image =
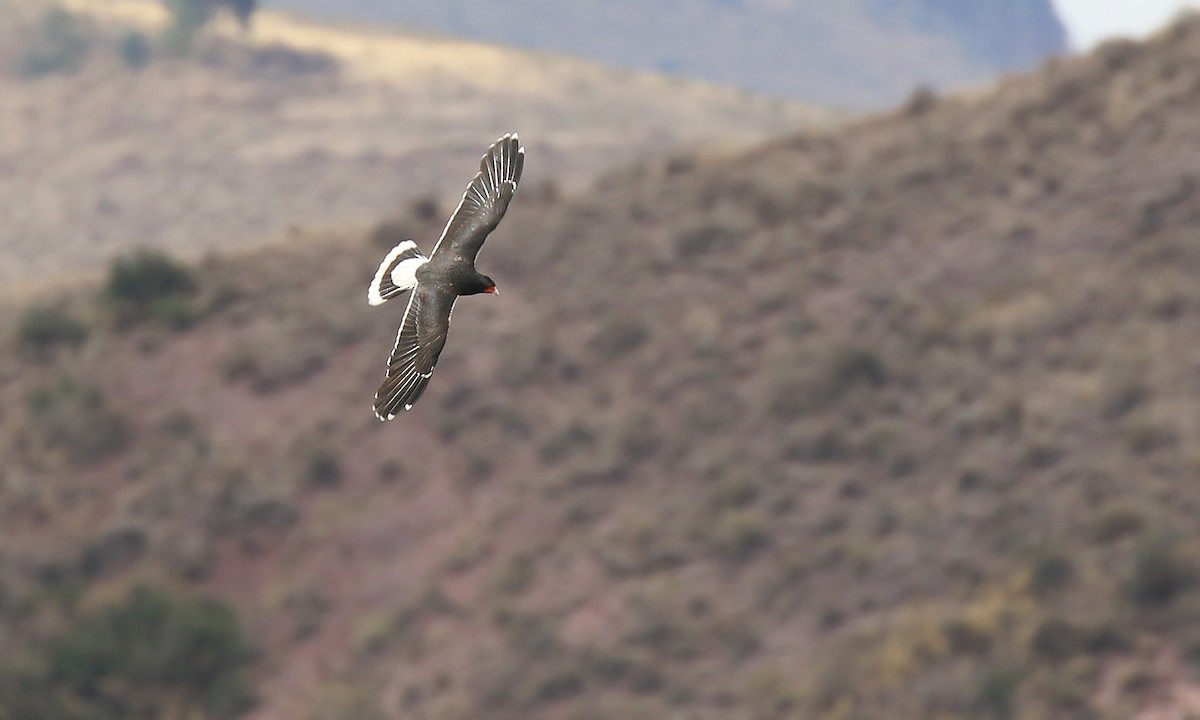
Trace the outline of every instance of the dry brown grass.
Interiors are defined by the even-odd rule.
[[[611,69],[571,59],[426,36],[316,25],[269,12],[260,13],[251,36],[219,24],[203,37],[191,58],[172,59],[156,49],[144,69],[132,70],[118,57],[120,39],[133,27],[154,41],[162,32],[163,9],[153,0],[74,0],[62,4],[83,18],[91,50],[81,70],[30,80],[9,72],[23,48],[37,41],[42,0],[6,0],[0,19],[0,90],[6,105],[0,116],[0,154],[8,168],[0,182],[0,196],[17,198],[0,233],[0,275],[7,287],[74,280],[75,271],[91,271],[138,244],[198,258],[206,252],[286,240],[289,228],[370,222],[417,198],[434,197],[452,208],[479,155],[491,139],[510,129],[520,131],[530,151],[528,188],[553,181],[576,190],[614,166],[676,146],[704,141],[727,150],[799,126],[832,121],[832,114],[793,103],[768,101],[724,88]],[[26,180],[38,177],[35,193]]]

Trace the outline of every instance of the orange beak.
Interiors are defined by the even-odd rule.
[[[495,286],[491,286],[485,290],[485,293],[492,294],[499,296],[499,291]]]

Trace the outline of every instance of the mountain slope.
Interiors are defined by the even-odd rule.
[[[5,487],[0,514],[6,641],[31,651],[71,615],[118,599],[135,580],[213,593],[233,605],[262,652],[255,671],[260,702],[248,717],[716,718],[1154,718],[1195,714],[1200,418],[1200,319],[1200,203],[1193,159],[1200,146],[1200,21],[1190,20],[1146,45],[1115,44],[974,98],[918,99],[900,111],[834,131],[793,135],[741,154],[707,149],[604,176],[594,192],[564,201],[522,190],[479,261],[505,294],[462,301],[436,378],[417,409],[394,424],[378,424],[369,411],[399,310],[366,308],[363,294],[376,260],[395,237],[436,237],[437,221],[405,216],[389,228],[296,238],[291,249],[204,263],[193,324],[180,331],[149,325],[107,329],[113,311],[80,294],[65,311],[89,321],[89,338],[43,363],[6,356],[0,369],[0,431]],[[82,415],[93,429],[123,418],[126,436],[102,447],[65,420]],[[65,379],[97,386],[103,401],[76,391]],[[180,312],[158,305],[147,312],[173,323]]]
[[[0,280],[67,279],[139,244],[198,255],[281,237],[288,227],[363,222],[419,200],[456,201],[471,164],[462,162],[504,132],[519,130],[542,159],[528,178],[531,187],[558,182],[560,191],[578,188],[612,166],[710,138],[732,147],[833,117],[798,104],[763,100],[738,91],[639,73],[616,71],[580,61],[454,40],[319,26],[262,12],[249,38],[226,27],[202,40],[193,60],[155,56],[138,72],[120,61],[117,42],[132,28],[157,38],[162,18],[160,2],[92,2],[70,3],[81,19],[80,44],[92,49],[80,73],[31,78],[0,72],[0,92],[7,108],[0,118],[0,195],[31,199],[13,204],[0,232]],[[6,0],[13,12],[0,12],[0,66],[14,68],[22,56],[54,43],[54,33],[43,29],[43,2]]]
[[[743,88],[768,95],[852,108],[881,108],[900,100],[916,85],[955,86],[987,80],[1002,72],[1033,67],[1047,56],[1066,51],[1065,32],[1049,0],[977,0],[968,4],[935,0],[860,0],[833,3],[816,0],[679,0],[647,4],[631,2],[563,3],[546,0],[526,0],[514,3],[430,2],[419,0],[381,3],[359,0],[332,3],[327,0],[278,0],[279,6],[320,16],[407,25],[493,42],[590,58],[618,66],[669,72]]]

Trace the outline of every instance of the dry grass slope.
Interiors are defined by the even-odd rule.
[[[832,114],[794,103],[762,100],[733,90],[639,73],[618,71],[575,60],[441,38],[320,26],[263,11],[249,36],[221,24],[203,38],[190,59],[167,58],[157,43],[164,22],[161,3],[148,0],[74,0],[62,3],[79,19],[72,33],[43,31],[46,4],[38,0],[3,0],[0,11],[0,91],[6,106],[0,117],[0,196],[12,198],[0,236],[0,278],[7,284],[69,280],[140,244],[192,256],[283,239],[289,226],[326,227],[363,222],[392,212],[417,197],[456,201],[471,165],[463,162],[504,131],[519,130],[537,161],[528,178],[529,187],[559,184],[576,189],[611,168],[640,156],[706,140],[728,149],[802,126],[831,121]],[[30,77],[19,71],[25,59],[58,47],[64,35],[81,56],[58,61],[68,70]],[[133,67],[122,53],[132,31],[149,40],[148,59]]]
[[[15,352],[0,360],[0,612],[18,649],[46,641],[75,613],[116,601],[136,581],[210,592],[235,605],[259,655],[255,719],[368,717],[491,718],[1180,718],[1197,712],[1200,467],[1200,284],[1200,206],[1194,158],[1200,149],[1200,21],[1188,20],[1145,45],[1117,43],[973,99],[921,98],[895,113],[833,132],[796,134],[735,157],[685,156],[645,162],[601,180],[604,191],[562,201],[524,190],[480,260],[505,295],[462,302],[437,378],[415,413],[383,426],[368,411],[396,314],[365,308],[362,289],[383,246],[367,230],[294,237],[293,249],[204,262],[187,328],[151,319],[124,328],[83,289],[55,310],[88,330],[36,348],[54,359],[37,363]],[[98,456],[47,440],[45,404],[121,418],[125,437]],[[386,232],[432,238],[437,222],[415,209]]]

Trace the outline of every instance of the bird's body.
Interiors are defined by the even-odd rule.
[[[386,377],[375,396],[374,409],[380,420],[392,420],[398,412],[409,410],[425,390],[445,343],[454,304],[459,296],[497,292],[495,282],[475,269],[475,260],[485,239],[501,220],[514,193],[523,170],[524,152],[515,133],[503,136],[492,145],[481,160],[479,172],[468,186],[429,257],[424,257],[413,240],[405,240],[391,250],[380,265],[368,291],[368,304],[377,305],[410,292],[395,345],[389,359]]]

